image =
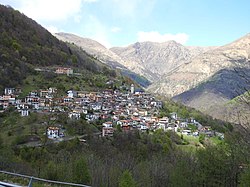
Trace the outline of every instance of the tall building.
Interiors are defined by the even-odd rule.
[[[135,89],[134,88],[134,84],[131,84],[131,94],[134,94]]]

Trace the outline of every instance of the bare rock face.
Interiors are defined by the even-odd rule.
[[[214,74],[223,69],[229,68],[240,67],[248,67],[250,63],[250,34],[247,35],[232,43],[221,47],[216,48],[200,54],[192,58],[189,62],[182,65],[173,71],[164,75],[157,83],[151,85],[148,89],[149,91],[173,97],[186,91],[196,86],[202,82],[209,80]]]
[[[172,71],[178,67],[190,61],[192,56],[191,50],[174,41],[163,42],[165,43],[144,42],[140,43],[138,42],[127,47],[119,47],[111,48],[111,50],[122,58],[126,62],[125,66],[137,73],[141,74],[152,81],[157,81],[163,75]],[[145,72],[141,72],[142,69]]]
[[[130,70],[126,67],[127,63],[119,56],[101,44],[94,40],[77,36],[73,34],[65,33],[55,33],[57,34],[53,34],[59,39],[65,42],[72,43],[81,48],[87,53],[95,57],[100,61],[103,63],[107,64],[109,66],[114,69],[119,69],[123,75],[130,77],[133,80],[141,86],[143,87],[147,87],[150,83],[150,81],[144,77],[139,76],[142,75],[146,70],[143,69],[143,67],[138,68],[139,75]]]

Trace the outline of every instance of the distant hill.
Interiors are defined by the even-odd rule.
[[[114,69],[121,71],[122,74],[129,77],[140,85],[144,87],[146,87],[150,85],[150,81],[149,81],[144,77],[128,69],[124,64],[126,64],[122,58],[101,44],[94,40],[87,38],[83,38],[73,34],[67,33],[55,33],[54,36],[63,41],[70,43],[72,43],[80,47],[89,54],[93,55],[95,57],[102,62],[106,64]]]
[[[13,87],[22,85],[25,78],[34,72],[35,67],[45,67],[60,66],[71,67],[89,72],[91,74],[107,73],[107,69],[114,77],[115,73],[109,67],[103,64],[77,47],[67,45],[63,42],[59,40],[51,34],[45,29],[34,21],[18,11],[13,9],[13,8],[0,5],[0,69],[1,67],[0,76],[0,91],[5,87]]]
[[[196,87],[191,89],[176,96],[173,99],[182,103],[186,105],[200,110],[204,112],[211,113],[217,107],[223,108],[223,105],[238,96],[244,93],[245,91],[250,89],[250,85],[246,80],[244,76],[240,76],[243,74],[250,77],[250,69],[242,68],[242,69],[239,68],[235,69],[224,69],[219,71],[206,81],[201,83]]]

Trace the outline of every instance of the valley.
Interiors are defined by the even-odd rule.
[[[117,187],[160,187],[169,186],[173,187],[214,186],[248,186],[250,173],[250,131],[250,33],[230,43],[222,46],[203,47],[183,45],[184,41],[165,40],[167,38],[181,37],[188,38],[185,33],[173,35],[151,32],[149,35],[165,41],[161,42],[144,41],[139,37],[140,41],[126,46],[109,48],[92,39],[65,32],[51,33],[35,21],[10,6],[0,5],[0,165],[0,181],[26,186],[54,186],[55,180],[76,185],[99,187],[104,186]],[[110,30],[99,25],[103,22],[96,22],[92,16],[70,18],[70,23],[80,23],[81,19],[90,19],[96,27],[84,24],[84,29],[90,28],[91,32]],[[42,181],[28,180],[21,177],[10,177],[8,172],[42,178]],[[123,30],[112,26],[112,36]],[[101,3],[98,1],[81,1],[85,7],[89,3]],[[148,35],[144,31],[137,34]]]
[[[249,71],[250,67],[249,61],[250,51],[250,36],[249,34],[231,43],[224,46],[212,47],[198,47],[184,46],[173,41],[162,43],[147,42],[137,43],[124,47],[115,47],[108,49],[96,43],[91,42],[87,39],[64,33],[59,33],[54,35],[65,41],[75,43],[80,46],[84,46],[85,50],[101,59],[106,63],[112,61],[125,67],[131,71],[148,79],[152,83],[145,89],[151,93],[157,94],[171,98],[188,106],[199,110],[222,120],[229,120],[229,116],[214,114],[225,108],[229,101],[242,94],[249,89],[249,84],[244,80],[250,77]],[[240,76],[239,73],[244,74],[245,77]]]

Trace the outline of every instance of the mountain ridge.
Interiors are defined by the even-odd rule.
[[[55,36],[59,39],[65,42],[72,43],[73,43],[81,48],[89,54],[93,56],[99,60],[103,63],[111,67],[111,68],[118,69],[124,75],[129,77],[143,87],[146,87],[150,85],[150,81],[148,81],[145,77],[138,75],[134,72],[130,70],[126,67],[126,64],[121,57],[117,55],[98,42],[94,40],[88,38],[84,38],[73,34],[67,33],[55,33],[54,36]]]
[[[250,40],[249,35],[247,35],[239,40],[234,41],[229,45],[225,45],[208,51],[199,55],[192,59],[192,61],[181,66],[174,71],[164,77],[160,80],[158,84],[163,84],[162,88],[163,86],[169,90],[164,89],[160,91],[160,94],[164,92],[171,96],[177,95],[191,88],[195,87],[198,83],[206,80],[213,75],[218,71],[224,68],[240,66],[245,66],[248,64],[250,51],[249,52],[250,44],[247,44],[248,48],[245,48],[244,42],[245,44]],[[155,90],[155,87],[160,87],[157,85],[152,85],[152,88],[149,88],[149,90]],[[174,86],[177,86],[181,89],[175,89]]]

